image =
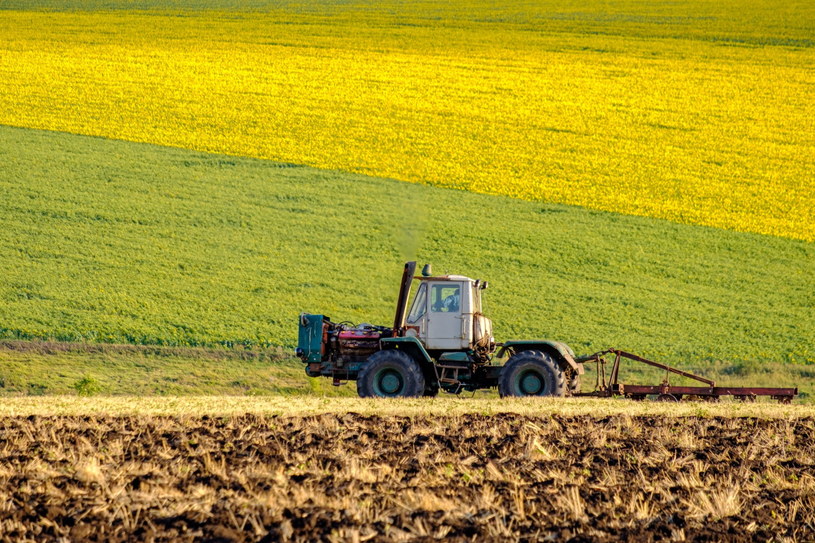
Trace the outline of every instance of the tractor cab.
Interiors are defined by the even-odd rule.
[[[404,336],[417,338],[428,351],[458,351],[475,350],[488,353],[492,352],[494,341],[492,334],[492,323],[482,312],[481,294],[488,283],[458,275],[432,276],[426,266],[422,276],[414,279],[420,282],[404,324]]]

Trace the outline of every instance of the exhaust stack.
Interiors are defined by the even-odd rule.
[[[399,294],[397,302],[393,331],[394,337],[399,337],[404,335],[404,331],[407,308],[407,304],[410,292],[411,284],[415,274],[416,266],[416,261],[406,262],[401,282]]]

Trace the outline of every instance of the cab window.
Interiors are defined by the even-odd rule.
[[[420,286],[415,298],[407,320],[408,323],[415,324],[425,315],[427,303],[426,304],[427,293],[426,284],[422,283]]]
[[[432,286],[431,302],[432,312],[458,312],[460,308],[460,286],[456,284],[440,284]]]

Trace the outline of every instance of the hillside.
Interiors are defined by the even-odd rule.
[[[615,346],[667,361],[693,365],[714,360],[757,367],[766,362],[815,363],[812,267],[815,249],[811,243],[627,216],[560,205],[543,204],[265,161],[58,133],[0,127],[0,190],[0,214],[5,235],[0,240],[0,333],[5,338],[176,345],[241,345],[294,347],[297,315],[302,311],[327,314],[338,320],[390,323],[402,262],[413,257],[436,268],[490,280],[486,310],[494,319],[497,338],[542,337],[564,339],[580,353]]]
[[[53,130],[289,162],[434,185],[751,232],[815,241],[815,208],[812,67],[815,61],[815,3],[772,0],[653,2],[508,1],[499,3],[384,0],[380,2],[177,0],[173,2],[106,0],[61,3],[48,0],[13,0],[0,18],[0,124]]]

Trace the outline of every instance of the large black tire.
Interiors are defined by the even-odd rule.
[[[371,356],[359,375],[357,381],[357,389],[359,397],[421,397],[425,392],[425,379],[419,366],[408,354],[397,350],[384,350],[375,353]]]
[[[498,386],[500,397],[515,396],[564,396],[566,388],[564,374],[557,363],[549,354],[539,351],[521,351],[511,357],[503,368],[499,377]]]

